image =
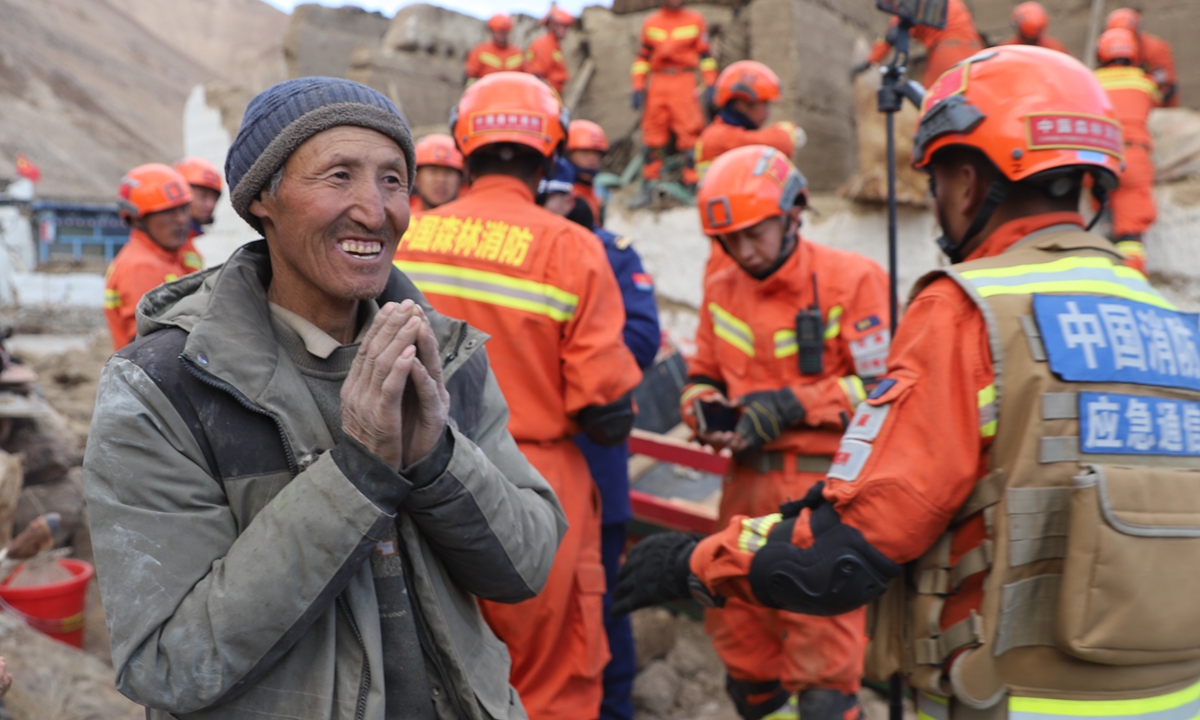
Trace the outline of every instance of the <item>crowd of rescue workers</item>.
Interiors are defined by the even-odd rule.
[[[1013,38],[987,48],[962,0],[950,0],[945,29],[912,28],[927,51],[913,165],[927,173],[950,267],[922,278],[893,329],[887,273],[870,258],[801,239],[809,184],[791,160],[804,135],[792,122],[767,120],[783,89],[773,69],[746,59],[719,70],[702,15],[674,0],[644,19],[630,102],[641,113],[642,195],[671,180],[692,191],[710,251],[695,343],[678,409],[695,442],[734,458],[724,478],[715,535],[658,532],[630,544],[629,437],[637,412],[632,393],[662,350],[654,286],[631,241],[604,228],[607,189],[595,185],[610,142],[597,122],[569,118],[560,98],[569,77],[560,44],[577,19],[553,7],[527,50],[510,43],[511,18],[499,13],[486,22],[492,38],[471,50],[449,133],[413,139],[396,105],[369,87],[331,77],[287,80],[252,100],[222,170],[199,158],[130,169],[117,193],[132,234],[107,271],[105,309],[115,353],[104,370],[84,462],[86,499],[119,690],[156,717],[632,719],[636,661],[629,612],[668,601],[699,600],[737,712],[745,719],[858,720],[862,678],[904,675],[923,718],[1195,717],[1200,697],[1200,641],[1191,580],[1168,579],[1165,567],[1197,562],[1197,502],[1174,493],[1200,458],[1200,327],[1148,284],[1142,238],[1155,218],[1148,112],[1180,103],[1170,48],[1130,8],[1113,11],[1095,45],[1095,72],[1065,52],[1036,1],[1013,9]],[[207,270],[195,247],[226,187],[235,211],[264,237]],[[899,31],[896,21],[851,76],[885,61]],[[1091,232],[1090,216],[1107,217],[1108,238]]]

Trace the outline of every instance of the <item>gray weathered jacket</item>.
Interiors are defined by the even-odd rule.
[[[453,453],[444,474],[410,491],[394,516],[372,503],[371,488],[406,480],[376,459],[335,462],[334,443],[299,372],[274,341],[265,291],[271,272],[264,242],[244,246],[222,267],[189,276],[148,293],[139,307],[139,335],[162,331],[110,360],[102,375],[84,465],[97,569],[109,626],[119,690],[151,709],[150,718],[384,719],[380,630],[372,573],[366,558],[389,523],[395,522],[409,573],[408,583],[438,671],[430,676],[438,718],[514,720],[526,715],[508,681],[510,657],[478,613],[476,597],[515,603],[539,592],[567,524],[551,488],[522,455],[506,429],[509,412],[481,349],[486,335],[435,312],[406,278],[394,269],[383,300],[415,299],[425,307],[439,339],[452,401]],[[247,458],[216,458],[193,428],[198,421],[218,434],[221,418],[183,412],[163,391],[177,361],[205,385],[274,420],[280,438],[263,443],[262,458],[286,450],[288,463],[271,468],[252,452]],[[160,340],[172,334],[183,345],[181,354]],[[225,444],[238,442],[237,428],[226,428]]]

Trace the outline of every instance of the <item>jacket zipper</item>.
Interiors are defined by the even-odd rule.
[[[456,341],[453,350],[444,358],[443,363],[444,367],[457,358],[460,349],[465,339],[468,327],[467,323],[460,321]]]
[[[346,606],[343,596],[339,595],[337,601],[339,607],[350,625],[363,653],[363,669],[360,682],[360,687],[356,707],[355,720],[361,720],[365,718],[366,707],[371,681],[369,659],[362,635],[352,614]]]
[[[284,427],[276,415],[264,409],[247,398],[230,384],[218,379],[210,373],[197,367],[193,361],[185,355],[180,354],[180,359],[191,374],[204,384],[223,391],[229,394],[241,405],[248,410],[267,417],[271,419],[276,427],[285,450],[286,457],[291,474],[294,478],[299,472],[298,465]]]
[[[411,590],[408,594],[413,614],[414,623],[420,645],[423,651],[433,664],[446,694],[459,718],[464,719],[469,716],[461,704],[461,698],[448,679],[444,666],[439,655],[435,653],[426,634],[423,615],[416,592]],[[406,586],[413,576],[412,563],[407,551],[401,548],[401,557],[404,568]]]

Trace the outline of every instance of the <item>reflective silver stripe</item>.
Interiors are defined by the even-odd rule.
[[[1008,702],[1009,720],[1078,720],[1083,717],[1092,720],[1194,720],[1200,716],[1200,681],[1180,690],[1152,697],[1114,700],[1067,700],[1010,696]]]
[[[916,695],[916,702],[919,720],[949,720],[949,699],[945,698],[938,698],[923,692],[918,692]]]

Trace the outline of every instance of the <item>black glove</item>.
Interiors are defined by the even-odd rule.
[[[645,91],[638,90],[633,92],[631,98],[631,106],[634,111],[639,111],[643,108],[645,97]]]
[[[690,597],[688,580],[690,575],[690,558],[700,536],[676,532],[665,532],[652,535],[644,539],[629,550],[625,564],[619,570],[613,597],[612,615],[624,615],[641,608]]]
[[[636,415],[634,408],[632,393],[627,393],[625,396],[609,404],[598,406],[587,406],[578,413],[577,419],[582,429],[591,440],[604,447],[614,447],[621,444],[630,434]]]
[[[748,443],[746,450],[752,450],[763,446],[779,438],[786,429],[803,421],[805,414],[805,410],[789,387],[776,390],[750,393],[738,400],[744,411],[735,428],[735,433],[745,439]]]

